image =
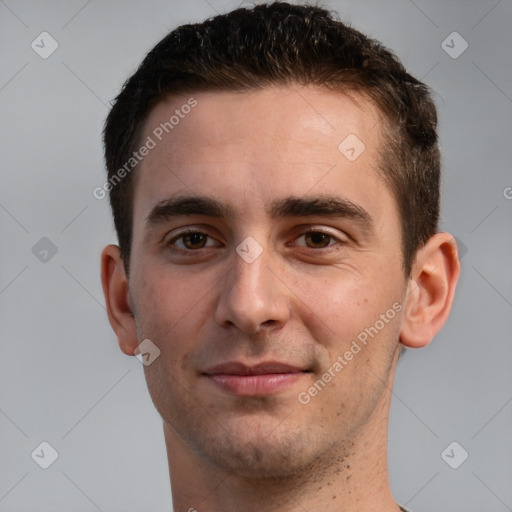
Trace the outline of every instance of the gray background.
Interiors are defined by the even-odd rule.
[[[110,101],[147,51],[170,29],[184,22],[198,21],[241,4],[234,1],[32,1],[0,0],[0,156],[1,160],[0,217],[1,226],[0,299],[1,350],[0,373],[0,511],[169,511],[171,498],[161,421],[150,400],[139,361],[121,354],[106,317],[99,276],[99,254],[104,245],[115,241],[107,200],[95,200],[91,191],[105,182],[100,134]],[[452,315],[442,332],[425,350],[407,351],[399,365],[390,424],[390,467],[392,487],[398,501],[418,512],[500,512],[512,509],[512,347],[512,188],[512,45],[512,4],[511,0],[449,1],[331,1],[322,3],[338,11],[342,18],[393,48],[411,72],[436,89],[444,163],[443,227],[458,237],[462,251],[462,274]],[[40,468],[30,455],[42,441],[50,442],[60,456],[47,470]],[[30,46],[43,30],[49,32],[60,46],[48,59],[42,59]],[[440,455],[452,441],[457,441],[470,456],[458,469],[452,469]],[[454,60],[441,44],[455,30],[469,43],[468,49]],[[461,459],[461,447],[448,452],[453,464]],[[460,39],[448,40],[452,53],[462,48]],[[58,248],[56,254],[40,252],[49,246],[45,236]]]

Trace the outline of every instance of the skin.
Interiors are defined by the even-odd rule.
[[[400,224],[394,199],[379,175],[377,154],[381,139],[380,113],[361,96],[354,100],[316,87],[270,87],[248,92],[203,92],[193,95],[198,104],[143,160],[136,172],[130,275],[127,279],[118,246],[108,245],[102,253],[102,280],[109,318],[123,352],[132,356],[142,340],[150,339],[162,353],[144,370],[151,398],[163,419],[175,512],[298,511],[390,512],[399,510],[390,490],[387,466],[387,431],[392,385],[400,347],[425,347],[439,330],[449,314],[459,270],[456,244],[449,233],[437,233],[419,250],[410,276],[403,275]],[[304,369],[294,384],[265,396],[236,396],[217,387],[202,373],[213,365],[238,360],[249,366],[268,360],[286,362]],[[275,217],[269,213],[272,204],[289,197],[308,198],[329,196],[343,197],[368,213],[370,224],[352,217],[321,214]],[[156,204],[167,199],[192,195],[209,197],[229,206],[231,215],[214,217],[199,213],[169,217],[149,228],[146,221]],[[333,363],[350,349],[352,341],[398,303],[401,308],[338,373],[332,371]],[[143,128],[142,141],[190,97],[168,97],[153,108]],[[356,134],[367,149],[354,161],[349,161],[337,148],[348,134]],[[260,256],[249,264],[235,250],[247,237],[253,237],[263,249]],[[330,369],[335,376],[305,405],[297,399]],[[177,237],[193,227],[209,236]],[[328,235],[311,235],[312,229]]]

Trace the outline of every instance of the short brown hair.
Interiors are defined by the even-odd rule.
[[[209,19],[202,23],[183,25],[172,31],[149,52],[135,73],[126,81],[107,118],[104,130],[105,157],[109,180],[125,165],[136,149],[144,122],[153,106],[166,95],[211,91],[236,91],[253,89],[271,85],[313,85],[345,93],[353,92],[362,94],[378,107],[384,118],[379,167],[383,178],[395,198],[401,219],[403,268],[407,277],[410,273],[416,252],[438,230],[439,206],[440,155],[437,139],[437,113],[428,87],[408,73],[395,55],[378,42],[339,21],[336,14],[316,6],[273,2],[235,10]],[[128,274],[133,222],[133,172],[110,188],[110,201],[124,265]]]

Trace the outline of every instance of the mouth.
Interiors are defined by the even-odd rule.
[[[203,374],[211,383],[225,392],[239,396],[261,396],[274,394],[291,386],[303,378],[306,374],[311,373],[309,370],[281,362],[269,361],[252,366],[248,366],[242,363],[236,362],[231,362],[219,365],[207,370]]]

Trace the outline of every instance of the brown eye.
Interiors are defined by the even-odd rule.
[[[325,233],[319,232],[315,232],[311,231],[313,232],[308,232],[304,235],[307,246],[311,248],[323,248],[328,246],[331,240],[332,236]]]
[[[198,231],[190,231],[186,232],[183,232],[170,240],[167,244],[170,248],[176,248],[183,251],[187,250],[190,251],[201,249],[215,245],[215,240],[205,233]]]
[[[199,249],[204,247],[206,243],[207,239],[207,235],[202,233],[188,233],[181,237],[183,241],[184,245],[187,249]]]

